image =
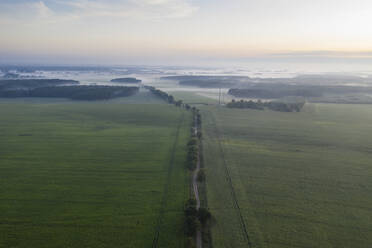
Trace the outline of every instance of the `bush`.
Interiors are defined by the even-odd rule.
[[[199,220],[203,225],[206,224],[207,221],[210,220],[211,216],[211,213],[205,208],[200,208],[198,211],[198,218]]]
[[[197,133],[197,136],[200,140],[202,138],[202,134],[199,130]]]
[[[192,199],[190,199],[186,202],[185,207],[185,211],[184,209],[185,216],[192,216],[196,217],[198,215],[196,207],[196,200]]]
[[[187,145],[190,146],[196,146],[198,142],[196,138],[191,138]]]
[[[188,147],[187,162],[187,166],[190,170],[194,170],[196,167],[198,160],[198,147],[197,145],[193,145],[194,141],[190,141]]]
[[[191,237],[190,236],[187,240],[186,247],[189,248],[196,248],[196,245],[194,239]]]
[[[193,170],[195,170],[197,166],[197,160],[193,159],[195,160],[191,160],[187,161],[187,168],[192,171]]]
[[[185,222],[185,232],[188,237],[191,237],[195,235],[198,228],[199,228],[200,224],[198,220],[195,216],[187,216]]]
[[[200,169],[197,176],[197,180],[200,182],[201,182],[205,181],[206,177],[205,172],[203,169]]]

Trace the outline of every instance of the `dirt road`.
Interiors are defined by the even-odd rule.
[[[192,180],[192,184],[196,202],[196,209],[199,210],[200,206],[200,200],[199,196],[197,179],[198,173],[200,169],[200,156],[198,153],[198,157],[196,169],[194,170]],[[202,243],[201,230],[197,230],[196,237],[196,247],[198,248],[202,248]],[[196,121],[195,122],[195,135],[197,136],[198,129]]]

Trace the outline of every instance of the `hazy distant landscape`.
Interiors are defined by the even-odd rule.
[[[100,247],[101,242],[110,247],[120,246],[129,247],[190,247],[192,224],[200,221],[201,243],[203,247],[366,247],[371,241],[370,179],[372,175],[369,166],[372,160],[369,151],[372,147],[369,136],[372,88],[369,77],[323,74],[271,78],[236,75],[221,75],[212,70],[206,75],[193,75],[193,69],[185,68],[148,70],[144,68],[46,67],[2,67],[3,77],[0,81],[1,143],[0,170],[3,177],[1,183],[0,226],[3,234],[0,245],[18,247],[79,247],[83,246]],[[192,170],[188,169],[188,154],[186,145],[191,138],[189,129],[193,126],[192,113],[194,108],[199,110],[201,119],[200,166],[206,178],[197,183],[201,208],[208,209],[212,217],[206,222],[198,217],[190,222],[184,203],[195,197],[190,189]],[[49,232],[59,233],[51,238]],[[44,244],[47,236],[51,243]]]
[[[372,248],[372,99],[372,0],[264,0],[258,1],[236,0],[0,0],[0,248],[294,248]]]

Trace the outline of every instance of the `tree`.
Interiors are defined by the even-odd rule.
[[[188,169],[192,171],[193,169],[194,171],[197,165],[197,160],[195,159],[191,159],[187,161],[187,165]]]
[[[198,142],[196,138],[191,138],[187,145],[190,146],[196,146]],[[193,129],[192,131],[194,131]]]
[[[190,199],[186,202],[185,207],[185,208],[184,212],[186,216],[197,216],[198,212],[197,214],[196,204],[196,200],[194,199]]]
[[[201,182],[205,181],[206,177],[206,175],[204,169],[200,169],[197,176],[197,180],[200,182]]]
[[[192,216],[188,216],[187,218],[186,216],[185,227],[185,231],[187,236],[191,237],[195,235],[197,230],[198,229],[200,225],[198,219],[196,217]]]
[[[186,245],[187,248],[196,248],[195,242],[193,238],[192,237],[188,237]]]
[[[168,95],[168,102],[172,104],[174,103],[174,97],[172,95]]]
[[[202,134],[199,130],[197,133],[197,136],[200,140],[202,138]]]
[[[198,212],[196,208],[196,200],[194,199],[190,199],[186,202],[185,207],[185,211],[184,209],[186,219],[185,220],[185,232],[187,235],[187,236],[191,237],[195,235],[196,231],[200,225],[199,221],[198,220]]]
[[[211,214],[208,209],[204,208],[200,208],[198,211],[198,218],[200,222],[204,225],[205,225],[207,221],[211,218]]]

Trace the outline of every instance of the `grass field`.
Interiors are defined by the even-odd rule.
[[[172,92],[170,92],[176,99],[180,99],[183,100],[184,103],[195,105],[195,106],[209,104],[217,104],[218,102],[218,100],[201,95],[200,95],[196,92],[176,91]]]
[[[207,190],[208,204],[215,219],[212,229],[213,244],[215,248],[224,247],[261,247],[276,248],[337,247],[370,248],[372,243],[372,105],[307,104],[302,113],[288,113],[220,108],[213,106],[202,106],[203,126],[203,141],[204,155],[207,177]]]
[[[191,121],[191,114],[172,105],[158,104],[158,100],[153,100],[152,104],[119,104],[125,102],[136,103],[134,99],[124,100],[118,99],[110,101],[91,103],[44,99],[0,100],[0,247],[151,247],[158,229],[158,247],[184,247],[183,222],[183,205],[188,196],[188,179],[184,164],[186,156],[186,147]]]

